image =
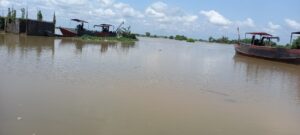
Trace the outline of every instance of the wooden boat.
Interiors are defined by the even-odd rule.
[[[300,49],[296,49],[280,48],[272,47],[271,42],[272,39],[277,39],[279,42],[279,37],[274,37],[270,34],[263,32],[253,32],[251,33],[246,33],[246,35],[252,35],[251,43],[243,43],[239,42],[239,43],[235,45],[235,49],[236,53],[254,57],[256,57],[273,60],[287,62],[293,62],[300,63]]]
[[[77,19],[71,19],[71,21],[74,21],[79,23],[81,24],[78,24],[76,28],[72,28],[58,27],[59,28],[61,32],[63,37],[72,37],[86,35],[95,35],[95,32],[93,31],[88,30],[84,28],[84,24],[89,22],[83,20]]]
[[[124,23],[123,21],[119,26],[116,31],[110,31],[110,28],[114,26],[113,25],[107,24],[94,25],[94,29],[96,27],[100,27],[101,29],[101,31],[94,31],[88,30],[84,28],[84,24],[87,23],[86,21],[78,19],[70,19],[73,21],[80,23],[76,28],[72,28],[58,27],[60,30],[64,38],[65,37],[71,37],[87,35],[93,36],[104,37],[113,37],[117,36],[117,32],[119,31],[121,27]]]
[[[117,36],[117,33],[114,31],[110,31],[110,27],[113,27],[113,25],[107,24],[101,24],[99,25],[94,25],[94,27],[100,27],[101,29],[101,31],[100,32],[96,31],[95,36],[104,37],[113,37]]]

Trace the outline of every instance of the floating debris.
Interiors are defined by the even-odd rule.
[[[17,120],[22,120],[22,117],[17,117]]]

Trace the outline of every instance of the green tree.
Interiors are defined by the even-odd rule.
[[[151,36],[150,32],[146,32],[146,37],[150,37]]]
[[[222,43],[229,43],[229,41],[228,37],[224,37],[223,35],[223,37],[217,40],[217,42]]]
[[[10,24],[12,16],[11,10],[9,7],[8,10],[7,19]]]
[[[41,10],[39,10],[37,14],[37,19],[38,21],[42,21],[43,20],[43,16]]]
[[[16,19],[16,10],[12,9],[11,17],[12,21],[15,21]]]
[[[25,19],[25,8],[21,8],[21,19]]]
[[[174,36],[170,36],[169,39],[174,39]]]
[[[53,20],[54,26],[56,23],[56,16],[54,11]]]
[[[186,39],[188,38],[183,35],[176,35],[175,38],[175,40],[180,40],[180,41],[184,40],[188,40]]]

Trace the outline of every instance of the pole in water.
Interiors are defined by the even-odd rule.
[[[237,28],[238,34],[238,40],[240,43],[240,31],[239,27]]]

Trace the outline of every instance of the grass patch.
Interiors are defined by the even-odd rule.
[[[78,38],[81,40],[87,42],[118,42],[131,43],[137,41],[138,41],[138,39],[134,39],[129,37],[100,37],[94,36],[84,35]]]

